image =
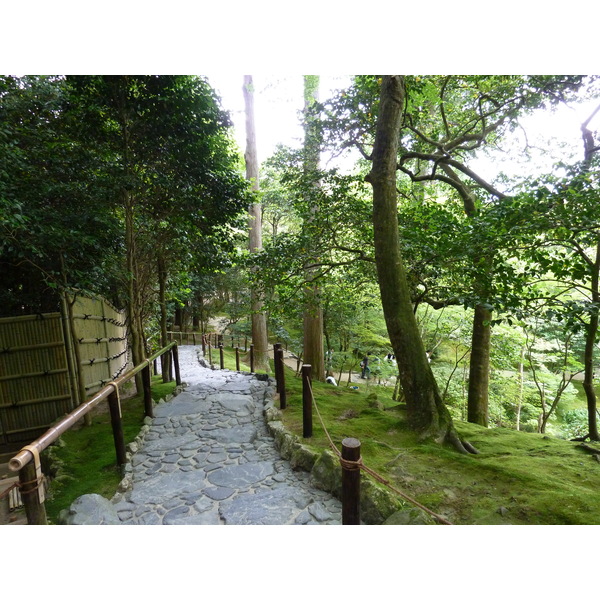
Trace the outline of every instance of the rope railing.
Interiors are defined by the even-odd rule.
[[[350,460],[343,458],[341,453],[333,441],[326,427],[318,407],[312,388],[311,378],[307,378],[306,381],[312,402],[324,432],[330,444],[331,448],[338,458],[343,469],[350,470],[362,470],[380,483],[385,486],[408,502],[422,510],[431,516],[441,524],[452,525],[450,521],[426,507],[391,484],[390,481],[384,478],[376,472],[364,464],[360,456],[357,460]]]

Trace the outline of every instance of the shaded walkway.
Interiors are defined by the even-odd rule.
[[[182,345],[179,349],[181,376],[186,389],[170,401],[155,406],[155,416],[134,450],[131,463],[127,465],[126,489],[112,500],[120,524],[341,524],[341,503],[329,494],[310,486],[308,473],[292,470],[288,462],[281,459],[266,428],[263,412],[273,393],[267,382],[257,380],[255,376],[223,370],[212,370],[202,367],[198,361],[200,348]]]

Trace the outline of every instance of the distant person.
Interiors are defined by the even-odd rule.
[[[369,363],[369,359],[370,353],[363,358],[363,359],[360,364],[361,370],[362,368],[361,374],[361,378],[364,379],[368,378],[368,377],[370,373]]]
[[[331,385],[337,386],[337,383],[334,377],[330,375],[326,377],[326,383],[333,384]]]

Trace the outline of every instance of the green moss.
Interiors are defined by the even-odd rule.
[[[574,443],[545,435],[498,428],[490,429],[460,421],[454,421],[459,434],[480,450],[480,454],[465,456],[459,454],[451,448],[434,443],[423,443],[407,428],[403,406],[392,403],[390,388],[372,388],[358,392],[313,381],[313,390],[321,416],[338,451],[345,436],[360,439],[363,462],[408,495],[456,524],[600,524],[600,497],[597,493],[600,483],[600,464]],[[287,408],[282,413],[283,424],[290,431],[302,438],[302,382],[286,369]],[[313,437],[302,441],[318,450],[331,447],[317,415],[313,410]]]

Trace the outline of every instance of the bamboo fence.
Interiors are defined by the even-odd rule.
[[[77,389],[78,377],[82,377],[87,396],[93,393],[118,376],[126,369],[128,364],[127,337],[123,314],[101,299],[78,296],[74,306],[74,337],[70,331],[68,319],[58,312],[0,319],[0,452],[9,451],[34,439],[56,420],[75,408],[79,400]],[[81,359],[79,369],[75,364],[71,341],[73,337],[78,341]]]

